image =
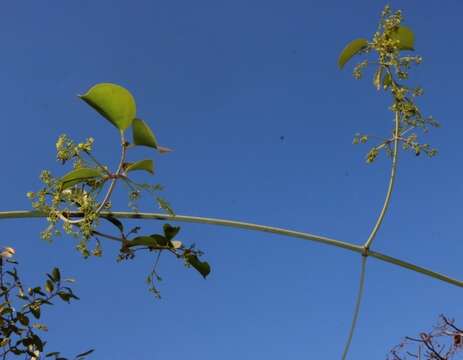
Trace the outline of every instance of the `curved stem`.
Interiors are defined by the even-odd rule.
[[[342,360],[346,359],[355,330],[358,316],[359,315],[361,302],[363,295],[366,262],[366,260],[369,255],[369,250],[373,241],[375,238],[378,231],[381,226],[388,208],[390,201],[394,185],[396,175],[398,154],[398,147],[400,127],[400,117],[399,112],[395,112],[395,127],[393,141],[394,145],[393,150],[391,172],[387,191],[383,206],[375,224],[368,237],[363,247],[362,260],[362,269],[361,271],[359,288],[357,296],[356,305],[348,337],[342,357]]]
[[[353,244],[346,242],[312,234],[280,228],[237,221],[222,219],[201,217],[182,215],[173,215],[158,213],[111,212],[101,211],[101,216],[112,216],[119,219],[129,219],[152,220],[168,221],[205,224],[223,226],[270,233],[317,242],[327,245],[333,246],[345,249],[356,253],[363,254],[364,250],[363,246]],[[377,259],[430,277],[463,288],[463,281],[458,280],[417,265],[383,254],[379,252],[369,251],[368,256],[373,257]],[[6,211],[0,213],[0,219],[41,218],[46,218],[48,214],[38,211]],[[70,216],[75,217],[81,216],[81,213],[71,213]]]
[[[375,238],[378,231],[383,221],[389,205],[394,185],[396,174],[397,169],[398,151],[398,147],[400,127],[400,117],[398,112],[396,112],[395,117],[394,145],[392,159],[392,164],[391,171],[388,188],[384,202],[383,206],[375,224],[368,237],[364,245],[365,250],[367,253],[370,247],[372,243]]]
[[[360,307],[363,296],[364,287],[365,279],[366,266],[367,256],[363,255],[362,254],[361,270],[358,291],[355,308],[349,333],[348,338],[346,342],[342,357],[342,360],[345,360],[347,356],[352,340],[355,331],[356,325],[360,311]]]
[[[125,161],[127,147],[124,136],[124,134],[121,130],[120,134],[121,138],[121,148],[122,148],[120,161],[117,170],[113,179],[112,180],[108,190],[103,200],[100,204],[96,211],[97,214],[99,214],[105,206],[106,204],[109,200],[115,187],[118,178],[121,174],[123,170],[123,166]]]

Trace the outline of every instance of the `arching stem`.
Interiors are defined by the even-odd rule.
[[[101,211],[100,216],[111,216],[120,219],[156,220],[188,223],[207,224],[269,233],[316,242],[323,244],[345,249],[360,254],[364,253],[363,246],[354,244],[326,237],[287,229],[232,220],[182,215],[172,215],[160,213],[109,212]],[[463,288],[463,281],[458,280],[445,275],[417,265],[374,251],[369,251],[367,255],[380,260],[430,277]],[[41,218],[46,218],[48,214],[38,211],[6,211],[0,213],[0,219]],[[71,213],[70,217],[79,217],[83,214],[75,213]]]
[[[367,257],[362,253],[361,260],[361,269],[360,276],[359,285],[356,302],[354,312],[350,329],[348,336],[342,356],[342,360],[345,360],[347,356],[352,340],[355,330],[358,318],[360,311],[360,307],[363,296],[365,279],[366,265]]]

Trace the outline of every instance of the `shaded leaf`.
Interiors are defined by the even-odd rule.
[[[414,34],[410,28],[403,26],[401,26],[393,33],[392,38],[395,40],[399,40],[399,49],[402,50],[414,50]]]
[[[177,235],[180,230],[180,227],[176,227],[172,226],[171,225],[166,223],[166,224],[163,225],[163,229],[165,237],[169,240],[171,240]]]
[[[33,303],[35,304],[31,304],[30,309],[33,316],[37,319],[39,319],[41,314],[40,307],[41,306],[37,303]]]
[[[122,222],[113,216],[111,215],[100,215],[100,217],[105,219],[106,220],[110,222],[119,229],[122,234],[124,232],[124,228]]]
[[[347,62],[355,55],[368,46],[368,42],[366,39],[360,38],[352,41],[343,49],[338,59],[338,65],[341,70]]]
[[[130,247],[137,246],[144,246],[156,248],[163,247],[167,247],[170,245],[170,241],[165,238],[164,236],[157,234],[153,234],[149,236],[139,236],[128,242],[128,246]]]
[[[199,260],[199,259],[196,255],[190,254],[186,254],[185,257],[187,263],[197,270],[205,279],[209,274],[211,270],[210,266],[207,262],[203,262]]]
[[[45,284],[45,290],[50,293],[52,293],[54,289],[54,286],[52,281],[48,280],[47,280]]]
[[[140,119],[136,118],[133,122],[132,126],[133,134],[133,144],[137,145],[150,147],[156,149],[158,148],[157,141],[151,129],[146,122]]]
[[[72,299],[72,294],[62,291],[60,291],[59,293],[58,291],[58,296],[64,301],[68,302],[69,304],[71,297]]]
[[[33,343],[36,347],[38,351],[43,352],[43,343],[40,337],[34,334],[31,337]]]
[[[29,325],[29,318],[22,313],[21,312],[17,312],[16,317],[17,315],[18,320],[22,325],[27,326]]]
[[[131,93],[123,87],[116,84],[106,83],[101,83],[90,88],[86,94],[80,96],[80,98],[86,102],[121,131],[126,130],[132,123],[136,115],[136,103]]]
[[[134,163],[128,164],[125,171],[128,173],[128,172],[140,170],[146,171],[152,174],[154,174],[154,166],[153,161],[149,159],[144,159],[146,160],[141,160]]]
[[[0,315],[4,315],[10,313],[12,313],[12,309],[8,303],[5,303],[0,306]]]
[[[83,357],[88,355],[94,352],[94,349],[90,349],[92,350],[89,350],[83,353],[76,355],[76,359],[83,358]]]
[[[69,172],[61,178],[61,186],[62,190],[69,188],[79,183],[92,178],[101,177],[100,171],[94,168],[79,168]]]
[[[163,198],[159,196],[155,198],[160,208],[166,211],[169,215],[173,215],[174,216],[175,214],[172,208],[168,202]]]
[[[51,277],[52,276],[54,282],[60,282],[61,278],[61,276],[59,268],[55,267],[52,271]]]
[[[32,293],[37,294],[44,296],[46,296],[46,295],[42,290],[40,286],[38,286],[33,288],[32,289]]]

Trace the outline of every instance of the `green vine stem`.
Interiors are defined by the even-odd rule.
[[[110,199],[113,192],[118,179],[121,175],[123,171],[123,168],[126,157],[127,150],[127,146],[123,131],[120,131],[121,149],[121,154],[120,159],[116,173],[114,175],[110,174],[112,178],[110,185],[103,199],[95,211],[96,214],[100,214]],[[74,225],[81,223],[85,219],[81,218],[76,220],[72,220],[65,216],[61,212],[57,212],[57,216],[64,222]],[[105,168],[97,162],[100,167],[105,170]],[[92,160],[96,161],[95,160],[92,156]]]
[[[99,213],[103,216],[111,216],[121,219],[135,219],[169,221],[173,221],[187,223],[198,223],[238,228],[275,234],[316,242],[345,249],[356,253],[363,254],[364,250],[363,246],[350,243],[330,238],[302,232],[281,228],[224,219],[202,217],[182,215],[173,215],[158,213],[111,212],[103,212]],[[367,255],[380,260],[427,276],[459,287],[463,287],[463,281],[458,280],[431,270],[393,257],[379,252],[369,251]],[[0,213],[0,219],[39,218],[46,218],[48,214],[38,211],[6,211]],[[79,217],[79,213],[72,213],[69,215]]]
[[[363,295],[365,275],[366,261],[367,258],[370,254],[369,250],[373,241],[375,238],[381,226],[389,206],[394,186],[397,170],[398,152],[398,144],[400,136],[400,116],[399,112],[395,112],[395,126],[393,142],[392,164],[388,187],[384,203],[376,222],[367,239],[363,247],[361,273],[359,283],[359,288],[357,296],[355,308],[349,333],[341,359],[345,360],[349,350],[355,330],[360,310],[360,307]]]
[[[360,278],[358,292],[352,322],[347,341],[342,356],[342,360],[346,359],[352,340],[355,330],[358,318],[360,311],[360,307],[363,296],[365,280],[366,267],[366,263],[368,256],[362,254]]]
[[[383,206],[375,224],[369,235],[367,240],[364,245],[365,251],[367,255],[370,247],[375,238],[378,231],[381,226],[390,203],[395,181],[397,169],[398,155],[398,144],[400,136],[400,116],[399,112],[395,112],[395,128],[394,133],[392,161],[391,172],[389,180],[389,184]]]

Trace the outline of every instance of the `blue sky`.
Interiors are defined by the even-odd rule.
[[[38,175],[45,167],[57,173],[66,171],[54,161],[54,141],[63,132],[78,140],[94,135],[96,156],[114,165],[118,158],[117,131],[75,96],[98,82],[114,82],[129,88],[136,98],[139,116],[150,123],[161,143],[176,150],[167,156],[154,155],[157,169],[156,181],[165,185],[165,194],[178,214],[227,218],[284,227],[358,243],[364,242],[382,205],[389,173],[389,161],[383,156],[371,166],[363,162],[368,147],[351,145],[355,132],[388,135],[391,125],[390,98],[375,91],[369,79],[354,81],[349,67],[341,73],[335,64],[340,50],[353,38],[370,36],[375,30],[379,13],[386,3],[378,1],[167,1],[16,1],[3,4],[0,25],[3,138],[0,145],[3,165],[1,210],[31,208],[24,194],[39,187]],[[49,350],[57,349],[70,356],[89,348],[96,348],[95,359],[270,359],[339,359],[349,327],[357,289],[360,262],[359,255],[308,242],[278,236],[203,225],[182,225],[182,241],[196,243],[212,266],[212,273],[207,280],[165,256],[160,265],[162,300],[156,302],[146,290],[145,278],[153,259],[141,255],[133,262],[118,264],[115,259],[118,250],[113,243],[104,243],[104,258],[82,260],[70,238],[57,239],[51,246],[37,236],[46,223],[41,220],[3,220],[1,242],[16,248],[26,282],[33,284],[43,278],[42,274],[59,264],[63,273],[77,278],[75,289],[81,300],[71,305],[61,304],[47,311]],[[442,126],[422,138],[439,148],[439,155],[432,159],[401,152],[396,187],[388,214],[373,249],[461,278],[461,200],[463,196],[463,172],[461,166],[461,30],[462,3],[450,0],[445,2],[395,1],[390,4],[405,11],[405,23],[415,31],[417,52],[424,57],[424,63],[412,72],[412,82],[423,86],[426,94],[419,100],[423,111],[441,121]],[[442,312],[463,324],[462,289],[369,258],[364,301],[349,359],[381,359],[404,336],[427,330]],[[159,231],[160,222],[143,222],[146,232]],[[125,194],[122,188],[116,200],[119,208],[125,209]],[[155,205],[146,201],[142,210],[159,211]],[[139,155],[153,155],[146,148]]]

